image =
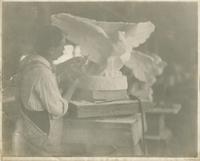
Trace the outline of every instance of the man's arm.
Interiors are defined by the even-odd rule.
[[[35,85],[35,90],[38,95],[40,99],[40,101],[44,109],[45,108],[49,113],[49,114],[53,116],[53,118],[57,118],[61,117],[67,112],[68,108],[68,101],[66,100],[62,97],[60,92],[55,78],[52,72],[50,71],[48,71],[44,70],[46,71],[41,71],[39,78],[39,79]]]
[[[70,101],[72,97],[74,92],[75,92],[77,85],[79,82],[79,81],[77,78],[72,84],[68,90],[63,94],[63,98],[67,100],[68,101]]]

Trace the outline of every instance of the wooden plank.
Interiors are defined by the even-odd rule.
[[[171,136],[172,138],[172,132],[168,129],[166,129],[160,132],[162,133],[158,135],[148,135],[150,134],[145,135],[145,139],[149,140],[153,140],[157,141],[166,140],[170,138]]]
[[[98,100],[105,101],[109,100],[110,101],[126,99],[127,100],[128,98],[127,91],[126,89],[122,90],[92,90],[94,91],[90,90],[85,90],[78,88],[77,87],[76,91],[73,96],[73,100],[81,101],[84,100],[93,102]]]
[[[147,113],[158,114],[176,114],[181,110],[181,106],[173,106],[173,105],[169,107],[162,107],[164,108],[160,107],[149,108],[145,108],[145,112]]]
[[[113,91],[109,90],[111,91],[93,91],[92,94],[94,99],[99,100],[99,99],[107,101],[105,100],[115,100],[124,99],[128,99],[127,90],[117,90]]]
[[[96,117],[116,116],[124,115],[128,115],[135,114],[139,112],[139,105],[137,101],[127,100],[123,100],[119,101],[101,102],[94,102],[96,103],[84,101],[80,102],[73,101],[69,107],[68,116],[79,118]],[[145,108],[152,106],[152,103],[150,102],[142,102],[142,106]]]

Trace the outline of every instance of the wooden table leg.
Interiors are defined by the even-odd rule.
[[[161,150],[162,148],[162,154],[165,155],[168,153],[169,153],[169,141],[172,137],[172,133],[171,130],[170,130],[166,127],[165,120],[165,115],[163,114],[164,115],[160,115],[159,120],[159,133],[161,138],[160,142],[159,146],[160,145],[159,149]]]
[[[132,125],[131,129],[132,139],[133,151],[133,155],[140,155],[138,156],[144,155],[144,153],[141,147],[142,140],[141,142],[142,136],[142,122],[141,118],[142,119],[140,114],[137,115],[137,120],[135,124]]]
[[[139,143],[135,145],[133,145],[133,154],[137,156],[138,155],[139,156],[143,155],[143,152],[141,148],[140,143]]]

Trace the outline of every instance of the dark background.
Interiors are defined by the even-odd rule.
[[[50,15],[55,13],[66,12],[79,16],[90,18],[103,21],[122,21],[133,22],[152,21],[155,25],[156,29],[146,43],[140,46],[140,50],[157,53],[168,65],[163,74],[163,75],[158,78],[158,82],[154,86],[154,97],[156,101],[161,101],[173,103],[180,103],[183,107],[181,111],[176,117],[169,117],[168,126],[172,128],[175,134],[177,143],[177,147],[172,147],[176,156],[192,156],[196,155],[197,145],[197,40],[198,36],[197,7],[197,3],[193,2],[64,2],[10,2],[4,2],[3,5],[3,60],[3,87],[5,88],[10,77],[17,72],[18,62],[21,55],[29,51],[29,46],[34,39],[35,32],[40,25],[50,23]]]

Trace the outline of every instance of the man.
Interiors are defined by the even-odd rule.
[[[19,78],[19,82],[18,86],[19,88],[18,99],[20,103],[21,109],[21,117],[17,123],[16,131],[15,134],[20,134],[21,137],[14,137],[14,143],[18,143],[17,147],[18,150],[22,150],[22,143],[28,144],[31,149],[31,153],[36,152],[35,154],[42,155],[46,156],[57,155],[61,152],[61,147],[60,149],[62,134],[62,116],[64,116],[68,109],[68,102],[71,98],[75,90],[78,83],[78,79],[75,79],[73,83],[63,95],[63,98],[59,90],[55,75],[54,76],[52,62],[61,55],[64,48],[65,42],[65,37],[61,31],[57,27],[53,26],[45,26],[39,30],[36,36],[35,46],[34,44],[35,53],[24,58],[21,64]],[[19,155],[24,155],[20,153]],[[13,146],[16,147],[16,144]]]

